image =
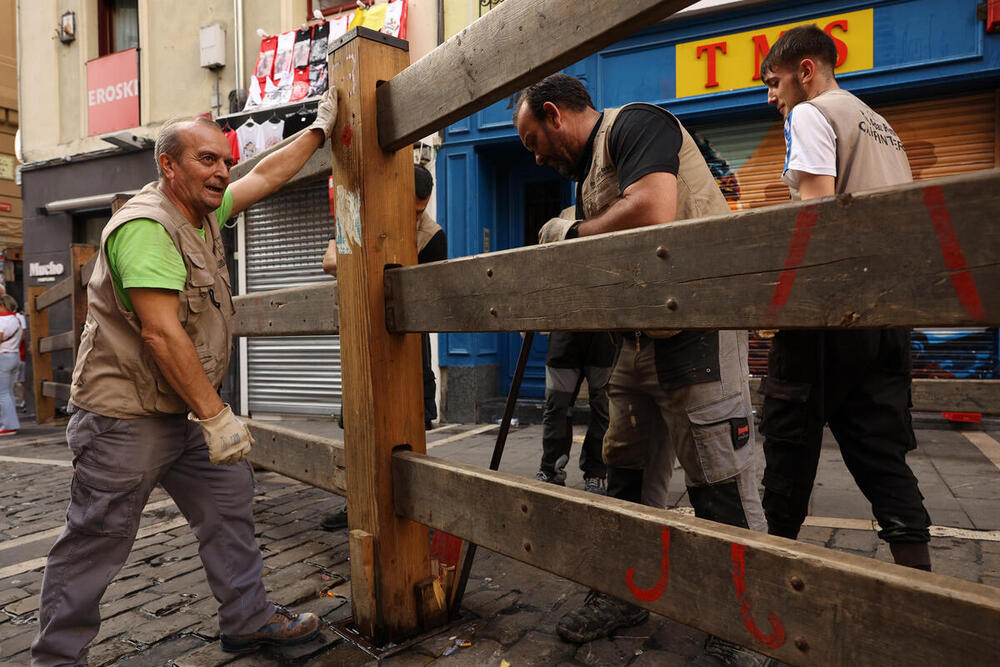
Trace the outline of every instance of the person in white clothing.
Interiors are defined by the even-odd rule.
[[[0,369],[0,435],[11,435],[16,433],[20,427],[13,391],[20,364],[20,345],[24,330],[17,314],[18,303],[11,295],[1,295],[0,300]]]

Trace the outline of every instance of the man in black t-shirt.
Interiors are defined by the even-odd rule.
[[[603,446],[609,496],[649,504],[646,487],[650,478],[664,478],[663,466],[671,449],[684,468],[688,495],[698,517],[760,531],[765,527],[755,472],[745,331],[637,331],[625,333],[608,387],[610,422]],[[573,77],[557,73],[522,91],[515,106],[515,124],[522,142],[540,165],[548,165],[578,182],[576,220],[553,218],[540,229],[539,242],[550,242],[727,213],[731,211],[696,143],[672,114],[654,105],[635,103],[598,112],[582,84]],[[630,602],[594,591],[582,607],[562,617],[556,630],[567,641],[583,643],[605,636],[620,627],[638,624],[649,614]],[[759,666],[771,663],[769,658],[711,636],[703,653],[688,664],[706,667],[722,665]]]

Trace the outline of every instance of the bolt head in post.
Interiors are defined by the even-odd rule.
[[[671,311],[676,311],[679,306],[678,301],[673,297],[669,297],[666,302],[666,307]]]
[[[803,580],[798,575],[794,575],[789,578],[789,582],[792,588],[797,591],[801,591],[805,589],[805,584]]]
[[[667,258],[669,254],[667,249],[662,245],[657,247],[655,252],[657,257],[663,259]]]
[[[806,639],[801,636],[795,637],[794,643],[797,649],[803,652],[807,652],[809,649],[809,645]]]

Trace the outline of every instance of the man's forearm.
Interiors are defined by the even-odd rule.
[[[672,222],[676,219],[676,201],[677,193],[676,176],[667,172],[653,172],[644,176],[626,188],[622,196],[600,215],[582,222],[577,228],[577,232],[580,237]]]
[[[169,384],[196,416],[205,419],[215,416],[223,409],[224,404],[206,375],[189,336],[178,325],[178,330],[150,332],[144,329],[142,337],[152,354],[155,362]]]
[[[321,131],[312,129],[304,132],[292,142],[262,159],[250,173],[260,176],[267,184],[269,189],[265,196],[271,194],[279,189],[301,169],[313,154],[324,142],[324,137]]]

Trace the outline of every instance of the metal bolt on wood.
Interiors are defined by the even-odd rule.
[[[666,306],[669,310],[673,311],[677,310],[679,306],[678,302],[675,298],[671,297],[666,300]]]
[[[792,588],[797,591],[801,591],[805,589],[805,584],[803,580],[798,576],[793,576],[789,578],[789,582]]]
[[[669,254],[666,248],[661,245],[656,248],[656,256],[662,259],[667,258]]]

